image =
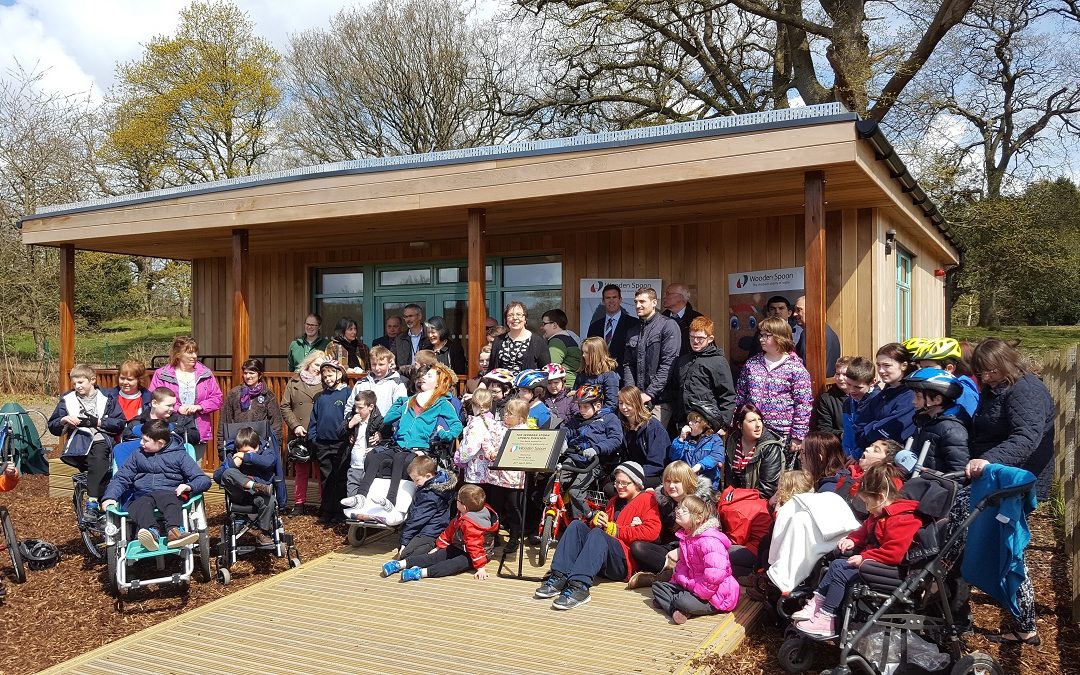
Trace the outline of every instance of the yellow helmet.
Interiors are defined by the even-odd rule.
[[[962,359],[962,352],[959,343],[956,339],[949,337],[942,337],[929,340],[927,340],[925,345],[916,353],[912,355],[915,360],[930,360],[937,361],[949,358]]]

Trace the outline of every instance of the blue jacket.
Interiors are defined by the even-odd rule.
[[[62,394],[48,422],[49,431],[56,437],[68,432],[68,439],[61,457],[78,457],[87,455],[92,444],[94,429],[87,427],[70,427],[61,420],[68,415],[80,417],[80,406],[77,395],[73,389]],[[126,420],[115,398],[110,398],[105,391],[95,388],[96,411],[100,413],[97,429],[110,448],[114,445],[114,437],[124,429]]]
[[[532,403],[528,413],[528,417],[536,421],[537,428],[541,429],[545,429],[549,428],[551,419],[551,412],[543,400],[537,400]]]
[[[271,484],[277,475],[277,466],[279,454],[275,448],[269,443],[264,441],[256,451],[244,453],[242,464],[238,468],[231,462],[232,452],[226,452],[226,459],[218,466],[213,475],[214,481],[220,484],[222,476],[228,468],[237,468],[243,473],[252,479],[260,483]]]
[[[138,497],[160,491],[174,491],[179,484],[190,484],[192,494],[202,493],[211,487],[211,481],[188,453],[179,437],[172,435],[169,444],[158,453],[146,453],[140,449],[125,461],[111,480],[100,501],[113,500],[119,502],[124,508]]]
[[[650,417],[646,424],[636,430],[624,431],[624,448],[623,459],[639,463],[644,470],[644,476],[649,477],[661,476],[666,465],[666,457],[672,441],[662,423],[656,417]]]
[[[405,546],[418,536],[428,536],[435,540],[449,525],[457,481],[456,475],[439,470],[434,477],[417,489],[413,497],[412,503],[402,528],[400,545]]]
[[[844,429],[841,439],[845,455],[857,460],[862,456],[866,446],[860,446],[855,432],[855,421],[868,405],[870,401],[881,390],[875,389],[870,390],[861,400],[857,401],[849,396],[843,401],[843,415]]]
[[[973,419],[978,407],[980,397],[977,384],[971,377],[965,376],[958,376],[957,379],[962,387],[962,393],[953,406],[944,412],[957,418],[970,429]]]
[[[1017,590],[1025,578],[1024,551],[1032,536],[1025,516],[1036,508],[1035,490],[1002,501],[997,508],[988,505],[976,518],[969,528],[961,574],[968,582],[984,591],[1016,617],[1020,614],[1015,598]],[[996,464],[986,466],[981,476],[971,484],[970,507],[975,508],[982,499],[994,492],[1027,484],[1034,486],[1036,479],[1033,473],[1022,469]]]
[[[964,470],[969,460],[967,427],[955,417],[947,413],[943,413],[931,419],[922,414],[915,415],[914,419],[917,428],[911,451],[918,455],[926,441],[930,441],[930,448],[923,466],[945,473]]]
[[[857,408],[854,421],[855,439],[859,450],[864,449],[877,440],[890,439],[902,444],[914,433],[914,392],[906,387],[900,385],[883,389],[867,402]]]
[[[567,444],[571,451],[570,457],[576,461],[584,462],[588,460],[579,452],[588,448],[594,448],[601,457],[608,457],[615,456],[623,443],[623,433],[621,424],[613,412],[602,411],[588,420],[576,415],[566,426],[567,430]]]
[[[341,388],[331,391],[325,389],[317,394],[314,399],[308,429],[308,438],[313,439],[317,444],[330,445],[344,443],[347,428],[346,423],[346,402],[351,393],[349,387],[343,385]]]
[[[384,424],[398,423],[395,439],[401,448],[429,448],[433,437],[443,441],[453,441],[462,435],[463,426],[452,404],[450,397],[445,396],[417,415],[410,403],[413,399],[409,397],[400,397],[392,406],[384,417]]]
[[[604,408],[612,412],[617,411],[618,401],[618,395],[620,387],[620,375],[614,371],[610,371],[599,375],[592,375],[588,374],[583,371],[578,371],[574,385],[578,388],[587,385],[595,385],[600,387],[604,395]]]
[[[140,414],[148,414],[151,407],[153,392],[145,388],[140,388]],[[117,401],[119,407],[120,388],[120,386],[103,389],[101,390],[106,396]]]
[[[711,434],[706,436],[696,437],[688,437],[685,441],[678,437],[672,441],[668,458],[669,462],[681,460],[692,466],[696,464],[701,466],[700,476],[708,478],[712,483],[712,491],[719,491],[722,477],[721,468],[725,461],[725,444],[718,434]]]

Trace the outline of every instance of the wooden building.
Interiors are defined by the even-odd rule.
[[[463,336],[480,334],[487,313],[498,317],[505,302],[519,298],[536,311],[561,306],[577,326],[579,279],[630,277],[683,282],[692,289],[694,307],[717,320],[718,343],[727,341],[728,273],[804,265],[809,316],[808,365],[817,385],[824,381],[824,319],[839,332],[845,353],[872,354],[878,345],[911,336],[945,333],[944,270],[958,263],[958,252],[944,232],[940,215],[915,183],[875,124],[860,121],[837,103],[634,130],[423,155],[356,161],[48,208],[22,221],[23,242],[61,248],[62,375],[73,361],[74,250],[81,249],[191,260],[193,273],[193,331],[205,354],[284,354],[307,312],[318,309],[326,318],[324,329],[341,315],[363,316],[362,337],[368,343],[382,333],[383,317],[419,299],[429,315],[444,315]]]

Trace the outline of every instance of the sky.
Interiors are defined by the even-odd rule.
[[[179,10],[188,4],[186,0],[0,0],[0,78],[5,78],[17,61],[24,69],[44,71],[43,89],[69,94],[89,94],[97,100],[113,84],[116,64],[138,58],[142,52],[142,45],[156,35],[171,34],[175,31]],[[358,3],[348,0],[235,0],[235,4],[248,14],[255,24],[255,31],[279,50],[284,50],[290,35],[308,28],[326,26],[339,9]]]

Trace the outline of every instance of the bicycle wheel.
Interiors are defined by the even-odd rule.
[[[80,481],[78,473],[73,479],[73,507],[83,543],[92,557],[98,560],[104,559],[106,542],[103,526],[99,520],[85,517],[88,495],[85,484],[85,477]]]
[[[0,508],[0,522],[2,526],[5,543],[13,566],[15,581],[22,584],[26,579],[25,569],[19,544],[9,512],[4,508]]]
[[[554,516],[551,514],[546,514],[544,518],[542,531],[540,538],[538,557],[538,566],[544,566],[546,562],[552,539],[554,528]]]

